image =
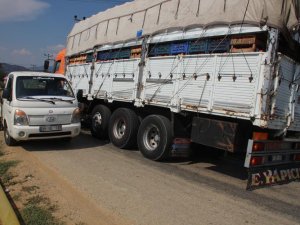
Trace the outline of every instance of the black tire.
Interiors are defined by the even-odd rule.
[[[103,105],[98,105],[93,109],[92,113],[91,128],[91,134],[95,137],[101,139],[107,139],[108,137],[108,133],[109,121],[111,116],[111,112],[109,108],[107,106]]]
[[[138,117],[134,111],[130,109],[124,108],[120,108],[113,112],[113,113],[110,120],[109,129],[109,138],[113,145],[122,149],[129,149],[135,147],[136,147],[137,137],[137,133],[139,126],[140,123]]]
[[[7,129],[7,127],[5,124],[4,129],[4,136],[5,142],[7,146],[15,146],[17,143],[17,141],[11,137]]]
[[[170,120],[164,116],[156,115],[150,115],[143,120],[140,126],[137,137],[139,150],[140,150],[144,157],[156,161],[161,161],[165,159],[169,156],[173,139],[173,131]]]

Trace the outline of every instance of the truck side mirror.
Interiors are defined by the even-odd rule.
[[[11,91],[9,89],[5,88],[3,92],[2,97],[4,99],[8,99],[6,100],[10,101],[12,100]]]
[[[48,71],[49,67],[49,60],[45,60],[44,63],[44,71]]]

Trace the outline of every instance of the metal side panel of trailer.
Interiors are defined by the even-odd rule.
[[[91,65],[87,63],[85,64],[80,64],[68,65],[66,72],[66,77],[72,81],[72,86],[76,94],[78,90],[83,90],[83,94],[85,95],[88,94],[89,86],[89,82],[91,75],[92,77],[91,70]]]
[[[299,69],[297,63],[285,56],[279,57],[278,66],[274,68],[266,63],[267,52],[253,52],[251,53],[233,53],[190,55],[147,57],[141,80],[142,84],[138,84],[139,80],[139,59],[112,60],[108,61],[96,62],[93,77],[93,85],[90,93],[94,98],[105,99],[109,101],[142,102],[147,105],[169,108],[172,112],[188,111],[241,119],[251,120],[255,126],[281,130],[286,129],[300,131],[300,102],[299,90],[297,82]],[[86,95],[88,91],[91,69],[91,63],[81,65],[68,65],[67,76],[71,76],[72,83],[76,92],[81,88]]]
[[[93,84],[91,93],[97,98],[107,99],[109,102],[116,101],[124,101],[131,102],[135,99],[136,91],[136,80],[138,76],[139,68],[139,59],[127,59],[125,60],[112,60],[101,62],[97,62],[95,65],[95,70],[93,80]]]
[[[299,131],[300,129],[300,94],[299,90],[300,78],[300,65],[291,59],[285,56],[280,56],[278,69],[273,89],[274,91],[273,95],[273,99],[271,107],[271,118],[268,122],[268,127],[275,129],[279,127],[286,128],[290,130]]]
[[[260,70],[263,53],[247,53],[243,54],[222,54],[200,55],[189,55],[181,57],[155,57],[147,59],[145,73],[145,90],[144,99],[148,104],[155,105],[165,105],[175,111],[185,110],[213,114],[249,119],[254,116],[256,96],[259,83],[257,82],[260,75]]]

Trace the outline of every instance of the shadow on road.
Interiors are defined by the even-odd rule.
[[[234,154],[230,153],[220,150],[196,144],[192,146],[192,150],[191,157],[187,158],[176,158],[176,157],[166,161],[166,163],[172,164],[191,165],[202,170],[203,169],[213,171],[233,177],[242,180],[247,180],[248,176],[247,169],[243,166],[245,155],[243,154]]]
[[[21,143],[20,144],[25,150],[30,151],[54,151],[61,150],[65,151],[85,149],[90,148],[103,146],[109,143],[108,141],[100,140],[93,137],[88,132],[84,131],[82,131],[80,135],[70,140],[58,139],[39,140],[29,141]]]
[[[180,165],[180,167],[186,167],[192,166],[200,170],[208,170],[213,171],[233,177],[242,180],[247,180],[247,170],[243,167],[244,155],[239,155],[227,154],[223,151],[199,145],[192,145],[192,153],[191,157],[187,158],[174,157],[160,163],[172,165]],[[109,140],[100,140],[96,138],[92,137],[89,131],[83,129],[80,135],[74,138],[69,141],[58,139],[39,140],[23,142],[19,144],[26,150],[29,151],[67,151],[82,150],[90,148],[99,147],[104,146],[109,144]],[[123,151],[123,154],[131,157],[140,158],[140,160],[146,160],[146,162],[156,164],[156,162],[152,162],[147,159],[142,159],[142,156],[140,154],[136,154],[137,149],[126,150],[128,151]]]

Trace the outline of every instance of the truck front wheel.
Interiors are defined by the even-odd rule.
[[[102,139],[104,139],[108,137],[108,129],[109,121],[111,116],[111,112],[109,108],[107,106],[103,105],[99,105],[95,107],[92,112],[92,117],[91,132],[93,136]]]
[[[152,160],[159,161],[166,159],[169,155],[172,141],[173,137],[173,133],[171,123],[169,119],[163,116],[157,115],[150,115],[143,120],[139,129],[137,138],[138,144],[139,149],[144,156]]]
[[[136,141],[137,133],[139,125],[139,121],[138,117],[134,111],[130,109],[124,108],[120,108],[113,112],[109,125],[109,136],[111,141],[115,146],[123,149],[135,147],[136,145]]]
[[[6,145],[11,146],[13,146],[17,144],[17,141],[11,137],[9,133],[6,125],[4,125],[4,137]]]

